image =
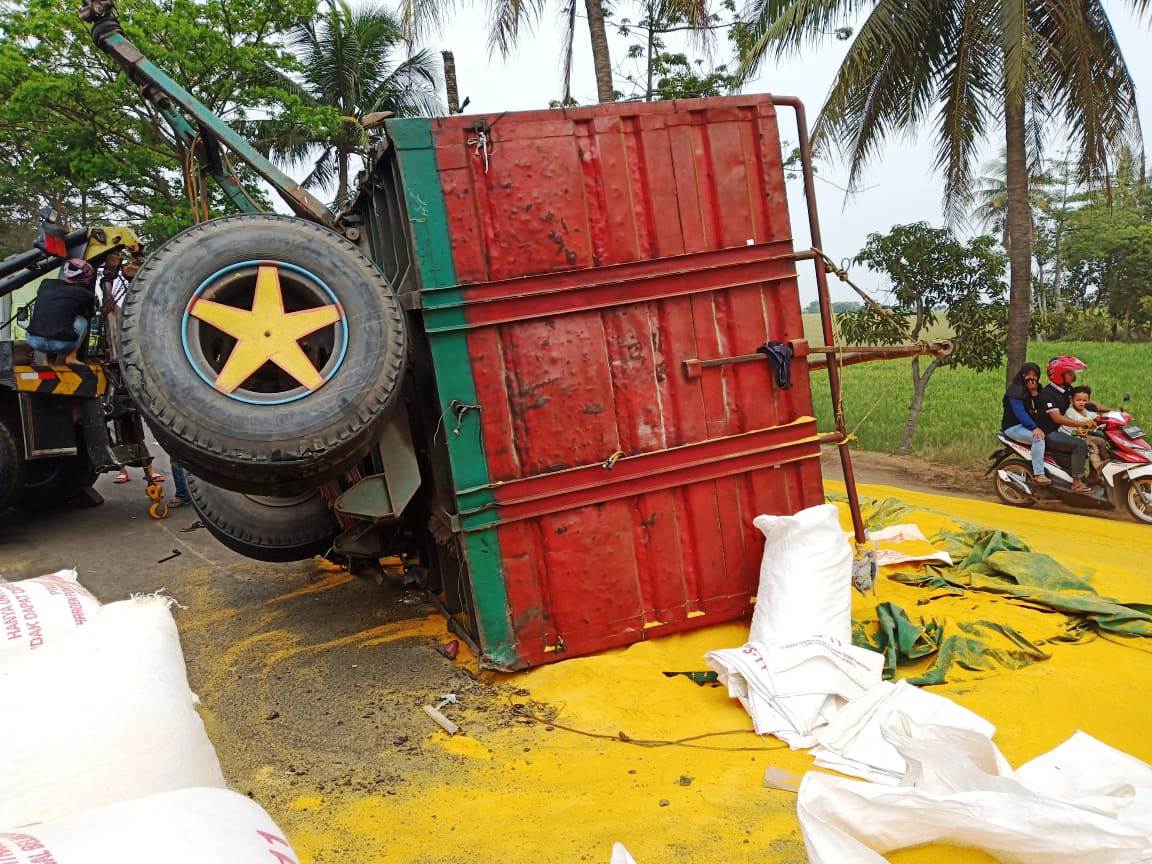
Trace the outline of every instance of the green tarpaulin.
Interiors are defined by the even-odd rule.
[[[931,664],[908,682],[921,685],[942,684],[959,669],[969,672],[993,672],[999,669],[1018,669],[1050,656],[1041,646],[1056,641],[1079,641],[1098,633],[1129,637],[1152,637],[1152,605],[1123,601],[1099,595],[1086,576],[1075,573],[1050,556],[1034,551],[1020,538],[1008,532],[960,522],[959,529],[938,531],[929,541],[947,550],[956,564],[950,567],[932,564],[885,574],[891,581],[932,590],[933,595],[917,602],[929,606],[934,598],[962,597],[970,591],[996,595],[1009,604],[1062,616],[1066,625],[1049,631],[1042,640],[1034,641],[1003,621],[994,621],[995,605],[980,609],[981,619],[962,620],[931,614],[914,620],[897,604],[888,602],[877,605],[875,619],[854,624],[853,642],[885,654],[885,678],[894,677],[898,666]],[[897,499],[863,502],[867,527],[877,529],[905,520],[915,510]]]

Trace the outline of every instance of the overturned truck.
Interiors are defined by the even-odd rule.
[[[817,430],[808,373],[827,366],[834,406],[840,405],[838,365],[863,358],[834,347],[803,110],[797,100],[766,95],[383,122],[354,198],[336,214],[300,189],[125,39],[109,2],[91,0],[84,11],[97,45],[120,65],[242,212],[198,224],[149,254],[124,302],[121,345],[126,383],[162,446],[188,469],[193,500],[207,527],[225,544],[253,558],[288,561],[326,552],[365,567],[385,555],[404,555],[489,667],[521,668],[745,615],[755,588],[762,542],[751,522],[758,513],[790,513],[823,501],[819,448],[846,443],[841,412],[832,431]],[[784,107],[797,117],[813,249],[796,250],[789,221],[776,113]],[[245,160],[280,193],[296,216],[260,214],[227,168],[225,149]],[[813,263],[821,301],[824,346],[804,341],[796,266]],[[840,446],[857,538],[863,539],[847,447]]]

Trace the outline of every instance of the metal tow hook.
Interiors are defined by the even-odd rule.
[[[169,514],[169,505],[163,501],[164,488],[158,484],[152,484],[145,487],[145,492],[149,499],[153,502],[149,507],[149,515],[154,519],[160,520],[166,518]]]

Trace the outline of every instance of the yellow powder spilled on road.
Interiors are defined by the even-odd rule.
[[[577,658],[522,675],[501,676],[504,685],[490,703],[452,711],[466,737],[450,738],[431,731],[424,743],[422,767],[387,794],[338,797],[279,815],[306,864],[470,862],[474,864],[540,864],[544,862],[607,862],[612,842],[624,842],[640,864],[695,862],[798,864],[806,860],[795,814],[795,794],[762,788],[763,771],[771,765],[800,775],[810,767],[810,756],[752,734],[746,713],[718,687],[700,687],[683,677],[665,677],[664,672],[703,670],[704,651],[742,644],[747,624],[737,623],[669,637],[588,658]],[[1052,658],[1021,670],[933,688],[988,718],[999,727],[995,740],[1013,764],[1030,759],[1081,729],[1142,759],[1152,761],[1152,741],[1146,733],[1152,698],[1142,682],[1152,679],[1152,640],[1096,640],[1080,645],[1049,645]],[[1149,548],[1148,528],[1116,521],[1011,509],[999,505],[864,486],[861,493],[880,498],[890,495],[932,511],[909,514],[929,534],[959,519],[1010,530],[1079,573],[1091,569],[1097,591],[1130,603],[1152,600],[1146,564],[1137,550]],[[1047,638],[1063,630],[1064,617],[977,593],[916,605],[934,593],[879,579],[876,596],[854,598],[854,614],[866,617],[883,601],[899,602],[911,615],[965,616],[1005,621],[1033,638]],[[932,847],[889,855],[900,864],[976,864],[993,860],[972,850]],[[511,714],[509,701],[546,716],[548,722],[527,723]],[[485,721],[485,708],[505,722]],[[632,738],[632,743],[592,736]],[[690,737],[680,744],[658,744]]]
[[[321,796],[302,796],[293,801],[290,805],[291,809],[298,811],[312,811],[320,809],[325,805],[325,799]]]
[[[220,592],[211,584],[220,576],[216,568],[207,568],[207,577],[193,572],[193,584],[208,582],[204,590],[188,589],[197,596],[183,600],[183,604],[190,607],[189,626],[206,626],[235,618],[250,613],[270,612],[287,603],[305,596],[319,594],[336,589],[352,581],[354,577],[347,571],[321,561],[316,568],[324,574],[320,579],[258,603],[247,606],[221,608],[206,612],[221,603],[211,602],[214,598],[209,595],[209,591]]]
[[[493,752],[479,741],[463,733],[459,733],[450,736],[445,733],[436,733],[429,738],[430,744],[441,749],[447,753],[472,759],[489,760],[493,758]]]
[[[338,638],[315,644],[298,644],[269,653],[265,661],[267,665],[273,665],[303,654],[321,652],[349,646],[360,646],[364,647],[377,646],[404,639],[422,636],[437,636],[443,633],[444,627],[442,619],[434,616],[425,619],[400,621],[372,627]],[[299,643],[299,637],[293,634],[292,640]]]

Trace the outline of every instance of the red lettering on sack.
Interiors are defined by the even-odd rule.
[[[75,624],[82,625],[86,622],[86,618],[84,609],[78,597],[73,594],[69,594],[68,600],[69,609],[72,615]]]
[[[6,640],[11,641],[21,638],[21,629],[17,612],[11,597],[4,589],[0,587],[0,623],[3,627]]]
[[[31,597],[22,589],[14,590],[16,603],[26,624],[27,632],[31,640],[30,647],[35,648],[42,644],[42,630],[39,624],[39,617]],[[9,585],[8,590],[12,591],[14,586]],[[14,625],[18,632],[18,623]]]
[[[5,833],[0,835],[0,841],[8,840],[14,846],[8,846],[4,842],[0,842],[0,864],[17,864],[14,850],[33,853],[20,859],[28,864],[59,864],[51,851],[46,848],[41,841],[31,835],[20,833]]]
[[[279,844],[291,850],[290,845],[286,839],[277,836],[265,831],[257,829],[257,834],[267,842],[270,846]],[[280,864],[299,864],[299,862],[293,857],[274,849],[268,849],[270,855]]]
[[[43,584],[50,596],[63,596],[67,598],[69,610],[75,623],[79,625],[86,623],[87,618],[80,599],[82,596],[93,597],[90,592],[86,591],[83,587],[62,577],[53,575],[41,577],[37,580]]]

